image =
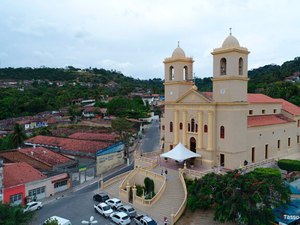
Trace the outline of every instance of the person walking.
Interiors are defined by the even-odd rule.
[[[169,224],[168,221],[167,217],[164,217],[164,225],[168,225]]]
[[[167,181],[167,177],[168,171],[169,170],[165,169],[165,173],[166,179]]]
[[[163,176],[164,172],[162,168],[161,172],[161,176]]]

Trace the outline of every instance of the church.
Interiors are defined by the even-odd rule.
[[[219,166],[230,169],[238,168],[243,165],[262,161],[266,159],[283,157],[300,152],[300,107],[285,100],[272,98],[263,94],[253,94],[247,93],[248,81],[248,58],[249,52],[247,48],[240,46],[239,41],[231,34],[225,39],[221,47],[213,49],[212,53],[213,61],[213,92],[199,92],[193,81],[193,58],[187,57],[183,49],[178,46],[173,52],[171,57],[165,58],[164,62],[165,72],[164,90],[165,94],[164,113],[161,119],[161,139],[163,143],[163,152],[171,151],[179,142],[192,151],[198,153],[201,157],[194,159],[194,164],[200,165],[205,168],[211,168],[215,166]]]

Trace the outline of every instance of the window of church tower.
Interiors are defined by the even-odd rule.
[[[170,145],[170,150],[174,149],[173,148],[173,145]]]
[[[243,75],[243,58],[239,58],[239,75]]]
[[[173,124],[174,123],[170,122],[170,132],[173,132]]]
[[[291,145],[291,138],[288,138],[288,147],[292,146]]]
[[[225,138],[225,130],[224,126],[221,126],[220,129],[220,138],[223,139]]]
[[[278,140],[277,143],[277,148],[280,149],[280,140]]]
[[[262,114],[265,114],[265,109],[263,109],[262,112]]]
[[[190,123],[188,123],[188,132],[190,132],[191,128],[190,127]]]
[[[195,124],[195,131],[197,134],[198,130],[198,124]]]
[[[183,80],[188,80],[188,67],[186,66],[184,66],[183,71]]]
[[[223,57],[220,61],[220,75],[226,75],[226,59],[224,58]]]
[[[165,126],[163,124],[162,126],[162,130],[165,130]]]
[[[208,131],[208,126],[206,125],[204,125],[204,133],[207,133]]]
[[[170,66],[169,71],[169,80],[174,80],[174,67],[172,66]]]
[[[195,123],[194,119],[191,119],[191,132],[194,132],[195,130]]]
[[[273,113],[276,114],[277,110],[275,109],[273,109]]]
[[[179,125],[179,129],[182,130],[183,128],[183,124],[181,122]]]
[[[300,136],[298,134],[297,136],[297,141],[298,145],[300,142]]]
[[[297,121],[297,126],[300,127],[300,120]]]
[[[252,115],[253,114],[253,110],[249,110],[249,115]]]

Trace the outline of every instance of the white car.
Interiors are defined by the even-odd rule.
[[[102,215],[107,218],[107,216],[108,218],[110,214],[113,213],[113,209],[112,211],[111,206],[105,203],[99,203],[98,205],[94,205],[94,208],[96,212]]]
[[[123,205],[121,201],[119,199],[115,198],[112,198],[105,201],[105,203],[109,205],[114,209],[116,209],[121,206]]]
[[[125,213],[123,212],[115,212],[110,215],[110,219],[117,224],[122,225],[126,225],[131,223],[130,217]]]
[[[26,207],[23,209],[23,212],[28,212],[38,210],[42,208],[43,207],[42,202],[36,202],[35,201],[27,203]]]

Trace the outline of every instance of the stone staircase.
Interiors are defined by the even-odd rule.
[[[159,223],[157,224],[163,224],[163,217],[167,217],[170,223],[171,219],[171,214],[177,212],[184,199],[184,191],[181,183],[179,177],[179,173],[177,170],[173,170],[169,169],[167,177],[166,188],[160,199],[158,199],[156,203],[151,206],[147,206],[145,205],[137,207],[137,211],[148,215],[154,219]],[[111,196],[118,197],[119,193],[119,187],[122,181],[118,181],[103,189]],[[161,170],[164,170],[164,167],[156,166],[152,171],[159,174],[161,173]]]

